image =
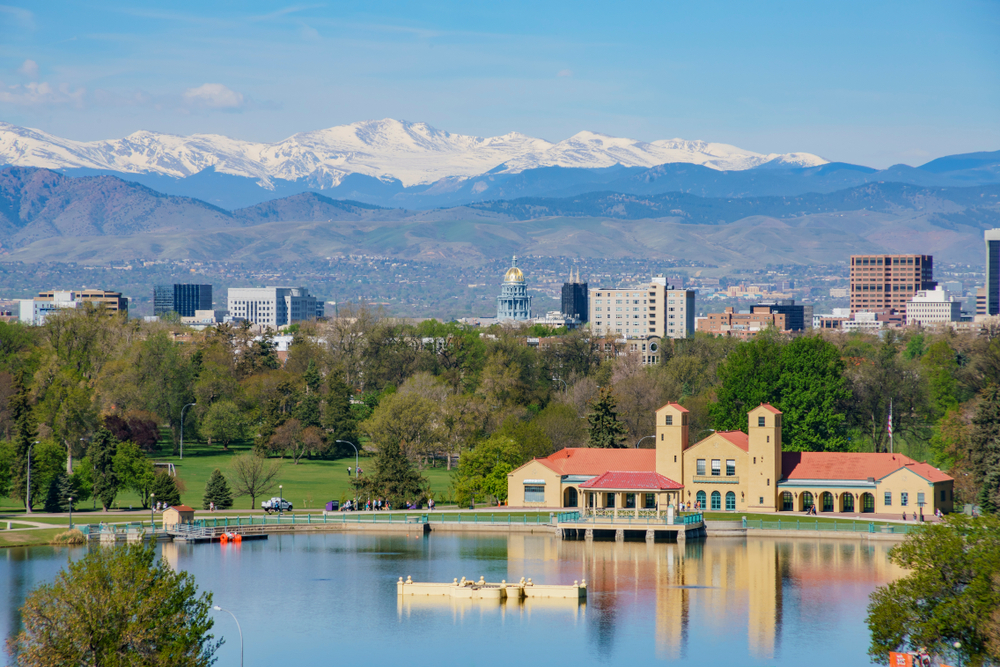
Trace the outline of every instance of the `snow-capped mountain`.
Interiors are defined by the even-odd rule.
[[[187,137],[141,131],[120,139],[86,142],[64,139],[41,131],[0,122],[0,164],[57,169],[85,168],[126,173],[147,173],[182,178],[211,167],[221,173],[253,178],[266,188],[272,179],[308,182],[311,187],[336,187],[347,174],[358,173],[382,179],[398,179],[405,186],[436,182],[443,178],[470,178],[492,170],[513,173],[544,166],[595,168],[617,165],[650,167],[667,163],[691,163],[719,170],[746,170],[774,160],[793,166],[812,167],[828,162],[809,153],[759,154],[729,145],[677,139],[646,142],[583,131],[557,144],[517,133],[487,138],[452,134],[424,124],[386,119],[349,124],[295,135],[277,143],[267,144],[238,140],[218,135],[198,134]]]

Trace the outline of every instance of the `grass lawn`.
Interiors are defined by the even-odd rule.
[[[7,532],[6,530],[0,531],[0,547],[33,546],[50,544],[56,535],[65,531],[65,528],[57,528],[55,529],[44,529],[21,531],[15,531]]]
[[[774,522],[779,521],[793,525],[797,519],[801,525],[815,525],[817,521],[821,525],[831,525],[835,522],[839,525],[845,525],[849,523],[858,523],[866,525],[873,523],[877,526],[885,525],[887,522],[883,520],[856,519],[843,517],[801,516],[793,514],[746,514],[737,512],[733,513],[704,512],[704,518],[709,521],[740,521],[744,516],[749,520],[763,520],[767,522]]]

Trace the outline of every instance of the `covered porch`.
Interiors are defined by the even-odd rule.
[[[678,506],[683,485],[654,472],[609,471],[580,485],[580,492],[583,497],[581,512],[582,517],[637,518],[666,518],[669,509],[675,511]]]

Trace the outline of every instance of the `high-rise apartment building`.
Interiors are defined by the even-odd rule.
[[[580,281],[579,270],[577,270],[575,277],[571,269],[569,281],[563,284],[561,295],[561,311],[563,315],[578,319],[582,322],[588,322],[588,284]]]
[[[889,310],[904,311],[907,303],[920,291],[934,289],[937,283],[933,281],[933,258],[929,255],[880,255],[852,255],[851,260],[850,291],[850,306],[852,315],[859,311],[871,311],[875,312]]]
[[[1000,229],[985,230],[984,234],[986,249],[986,281],[985,285],[986,307],[985,315],[1000,315]]]
[[[213,309],[212,285],[190,284],[175,284],[171,285],[158,285],[154,287],[154,315],[159,316],[171,312],[176,312],[183,317],[193,317],[196,311],[207,311]]]
[[[281,287],[265,287],[263,288],[229,288],[228,293],[228,309],[231,317],[244,319],[260,326],[279,327],[301,321],[314,319],[323,315],[323,302],[310,295],[305,288]]]
[[[651,336],[670,338],[685,338],[693,335],[695,330],[695,292],[691,290],[675,290],[669,288],[663,276],[655,276],[650,283],[631,287],[591,288],[589,303],[590,310],[589,319],[594,336],[630,338],[645,338]]]

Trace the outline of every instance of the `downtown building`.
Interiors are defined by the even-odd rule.
[[[852,255],[850,273],[850,307],[852,315],[860,311],[878,312],[892,310],[899,312],[905,311],[906,305],[919,291],[932,290],[937,286],[933,279],[933,258],[929,255]]]
[[[298,322],[312,320],[323,316],[324,302],[311,296],[304,287],[265,287],[263,288],[229,288],[228,293],[228,310],[231,318],[245,320],[259,326],[277,328]]]
[[[985,230],[984,236],[986,248],[986,283],[984,288],[977,292],[977,314],[992,316],[1000,315],[1000,229]]]
[[[195,284],[175,284],[171,285],[158,285],[154,287],[153,312],[154,316],[161,316],[171,312],[176,312],[182,317],[195,317],[197,311],[211,311],[213,307],[213,290],[212,285]]]
[[[596,337],[634,339],[655,337],[660,338],[686,338],[694,335],[695,327],[695,290],[671,289],[664,276],[655,276],[649,283],[631,287],[591,288],[589,301],[591,330]]]
[[[20,300],[18,318],[21,323],[32,325],[43,325],[47,315],[58,310],[82,308],[88,303],[104,310],[111,315],[123,313],[126,318],[128,314],[128,299],[119,292],[91,289],[81,290],[52,290],[41,292],[33,299]]]
[[[568,318],[574,318],[583,323],[588,321],[589,305],[588,283],[581,282],[578,269],[575,278],[571,269],[569,281],[563,284],[561,292],[561,312]]]

